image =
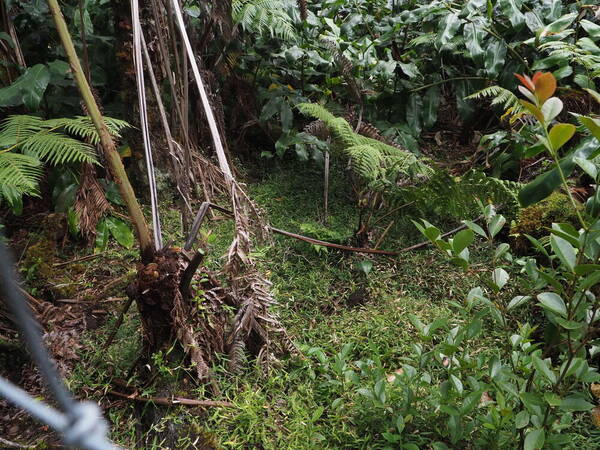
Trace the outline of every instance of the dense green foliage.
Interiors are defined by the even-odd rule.
[[[142,402],[151,397],[182,396],[232,401],[234,407],[203,411],[147,405],[138,409],[125,401],[108,410],[114,440],[128,446],[193,448],[199,441],[209,448],[525,448],[597,448],[600,444],[600,377],[598,372],[600,303],[600,97],[600,7],[571,0],[320,0],[234,0],[230,2],[187,0],[182,6],[191,40],[235,177],[248,182],[249,193],[272,226],[341,245],[399,250],[397,259],[339,251],[278,236],[268,245],[259,242],[250,255],[273,282],[274,307],[299,351],[270,361],[268,371],[230,372],[228,362],[236,353],[214,355],[210,384],[195,378],[193,366],[176,345],[150,354],[142,371],[134,371],[147,325],[136,311],[127,313],[112,347],[99,350],[118,321],[115,308],[106,310],[108,319],[85,331],[68,375],[71,387],[108,405],[106,392],[129,389]],[[85,241],[95,256],[63,278],[86,290],[86,301],[96,309],[101,294],[92,287],[118,278],[133,279],[134,239],[115,180],[96,151],[100,139],[89,117],[81,115],[79,96],[45,2],[35,0],[0,4],[15,33],[0,32],[0,110],[6,116],[0,126],[0,206],[10,240],[26,239],[22,271],[35,296],[57,291],[52,278],[63,263],[28,253],[29,240],[53,239],[48,230],[29,230],[18,215],[46,208],[67,224],[60,247],[44,240],[33,245],[77,262]],[[140,12],[154,81],[147,80],[147,107],[166,242],[179,249],[191,224],[185,222],[203,200],[225,205],[230,201],[213,160],[208,131],[168,1],[143,4]],[[129,4],[104,0],[63,2],[69,28],[98,101],[104,106],[106,126],[121,146],[121,157],[140,197],[146,190],[134,71]],[[230,256],[232,236],[253,236],[252,225],[237,210],[235,225],[217,214],[203,223],[197,243],[205,256],[200,283],[193,282],[192,310],[212,327],[208,293],[198,287],[223,266],[223,253]],[[211,292],[229,313],[242,303],[237,317],[255,307],[237,287],[235,303],[225,294],[238,280],[215,274],[222,287]],[[123,300],[124,286],[110,292]]]

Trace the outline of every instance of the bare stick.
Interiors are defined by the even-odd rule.
[[[113,330],[103,346],[103,349],[107,349],[112,343],[118,331],[124,320],[124,316],[128,311],[133,301],[134,297],[135,296],[131,295],[128,300],[123,307],[120,313],[116,324],[115,325]]]
[[[173,397],[169,398],[163,397],[142,397],[135,395],[128,395],[110,389],[107,393],[124,399],[137,402],[150,403],[167,406],[175,406],[179,405],[195,407],[235,407],[233,403],[225,401],[198,400],[179,397]]]

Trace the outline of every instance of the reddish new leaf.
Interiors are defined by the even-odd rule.
[[[557,87],[557,83],[555,78],[551,72],[547,72],[543,73],[539,72],[534,76],[534,81],[533,81],[535,88],[535,93],[541,103],[543,103],[552,96],[555,92]]]
[[[524,86],[531,91],[535,91],[535,85],[529,76],[517,74],[513,74],[518,78],[523,85]]]

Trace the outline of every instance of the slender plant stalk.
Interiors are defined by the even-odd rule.
[[[150,231],[124,168],[119,154],[107,128],[83,71],[64,18],[57,0],[48,0],[48,4],[54,20],[57,30],[66,53],[75,79],[86,107],[99,136],[102,149],[110,170],[119,189],[120,194],[127,207],[130,218],[135,228],[139,242],[142,260],[147,261],[151,259],[153,254],[153,246]]]

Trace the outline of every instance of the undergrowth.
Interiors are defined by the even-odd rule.
[[[386,416],[403,397],[393,378],[413,355],[418,333],[408,318],[413,315],[425,323],[446,318],[458,321],[451,302],[462,302],[471,288],[476,286],[478,273],[489,269],[481,263],[489,250],[480,246],[471,254],[472,270],[467,278],[461,269],[450,266],[432,249],[409,252],[396,259],[374,258],[328,250],[281,236],[274,236],[273,245],[266,245],[256,250],[258,263],[273,283],[273,291],[278,303],[275,310],[300,349],[301,354],[273,365],[266,376],[255,367],[236,377],[227,374],[225,357],[213,370],[221,392],[218,399],[232,401],[234,408],[187,409],[170,407],[162,423],[173,423],[219,448],[394,448],[393,433]],[[322,175],[318,168],[298,170],[283,163],[265,178],[249,186],[251,196],[265,211],[272,226],[321,238],[347,242],[356,228],[357,214],[341,170],[333,170],[330,215],[325,223],[321,222]],[[109,320],[101,329],[87,333],[81,362],[71,376],[70,386],[96,396],[109,408],[107,414],[112,426],[111,436],[116,442],[129,447],[136,447],[136,407],[132,402],[118,401],[104,394],[116,379],[123,378],[137,357],[140,344],[140,323],[133,307],[108,352],[99,350],[98,336],[105,336],[113,327],[114,319]],[[217,216],[217,220],[205,222],[201,234],[208,243],[208,267],[219,268],[232,236],[232,223]],[[182,396],[201,399],[209,396],[209,388],[187,381],[185,364],[164,363],[159,355],[153,359],[153,369],[180,387]],[[436,411],[423,411],[425,416],[413,418],[410,426],[418,446],[424,448],[448,448],[436,438],[436,425],[427,426],[423,421],[435,422]],[[383,244],[390,248],[399,248],[419,241],[409,222],[411,217],[401,217],[396,229]],[[597,448],[600,436],[590,437],[584,420],[577,420],[573,427],[586,435],[573,434],[573,447]],[[502,330],[493,331],[477,341],[477,354],[491,351],[500,342]],[[180,229],[178,211],[168,210],[163,213],[167,234]],[[383,389],[385,400],[381,406],[366,396],[366,391]],[[358,374],[356,380],[345,380],[340,367],[350,368]],[[368,258],[374,267],[367,275],[356,267]],[[177,448],[194,448],[193,439],[181,438]],[[389,381],[384,387],[371,384],[378,374]],[[138,391],[139,395],[157,395],[153,387]],[[165,444],[157,440],[153,448],[165,448]],[[176,244],[183,237],[173,234]]]

